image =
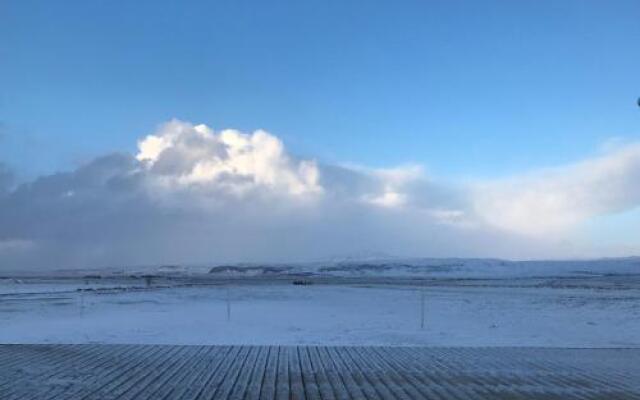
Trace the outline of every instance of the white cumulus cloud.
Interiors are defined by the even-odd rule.
[[[254,189],[270,189],[294,195],[322,194],[322,188],[319,183],[319,170],[314,160],[292,160],[286,152],[282,142],[276,137],[262,130],[247,134],[231,129],[227,129],[217,133],[205,125],[196,125],[176,120],[165,124],[155,133],[139,141],[137,159],[154,174],[173,184],[204,184],[215,185],[237,194],[244,194]]]

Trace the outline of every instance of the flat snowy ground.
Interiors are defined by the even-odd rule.
[[[287,283],[237,284],[228,286],[176,287],[124,291],[90,292],[75,290],[86,287],[80,279],[77,283],[0,283],[0,343],[152,343],[187,344],[355,344],[467,346],[636,347],[640,347],[640,288],[634,286],[577,288],[527,287],[511,287],[503,282],[474,287],[456,284],[425,287],[425,327],[421,329],[421,292],[414,287],[403,285],[345,285],[317,284],[306,286],[295,286]],[[104,288],[124,285],[99,284]],[[227,305],[231,316],[227,320]]]

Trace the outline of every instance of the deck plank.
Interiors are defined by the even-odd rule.
[[[223,399],[246,400],[361,400],[391,400],[453,399],[462,400],[497,399],[591,399],[595,398],[640,399],[640,349],[467,348],[286,346],[184,346],[162,345],[0,345],[0,400],[94,400],[204,400]]]
[[[268,348],[267,363],[265,367],[265,373],[263,377],[259,399],[274,399],[276,396],[276,380],[278,361],[278,356],[277,354],[278,348],[274,346],[269,346]]]
[[[278,355],[277,371],[276,392],[276,400],[289,400],[291,391],[290,387],[289,372],[288,363],[287,348],[280,346],[277,353]]]

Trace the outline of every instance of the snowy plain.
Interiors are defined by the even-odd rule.
[[[394,277],[393,267],[372,272],[361,266],[347,273],[348,268],[334,268],[340,275],[304,276],[306,285],[292,285],[293,277],[283,276],[254,279],[239,277],[223,281],[212,274],[176,275],[157,278],[148,286],[142,278],[120,279],[83,279],[79,277],[60,279],[29,278],[0,280],[0,343],[146,343],[179,344],[270,344],[480,346],[615,347],[640,347],[640,278],[633,272],[638,264],[625,263],[617,272],[609,268],[606,274],[587,265],[556,276],[541,276],[541,266],[529,274],[495,272],[493,277],[484,272],[473,278],[461,276],[459,268],[452,268],[449,277],[442,267],[421,280],[407,275],[407,266]],[[424,303],[424,328],[421,323]],[[254,270],[249,275],[263,274]]]

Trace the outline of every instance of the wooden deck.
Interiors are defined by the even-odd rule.
[[[536,348],[421,348],[411,347],[211,346],[112,345],[0,345],[0,399],[70,399],[288,399],[615,399],[640,399],[640,349],[558,349]]]

